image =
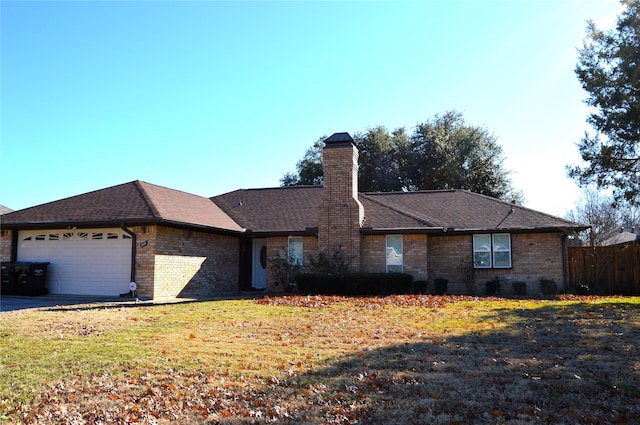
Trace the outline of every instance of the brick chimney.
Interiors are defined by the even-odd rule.
[[[323,153],[324,188],[322,201],[320,207],[320,216],[318,222],[318,247],[320,252],[330,257],[336,250],[344,250],[353,271],[360,271],[360,228],[364,219],[364,209],[358,198],[358,150],[351,136],[347,133],[335,133],[324,141],[325,145]]]

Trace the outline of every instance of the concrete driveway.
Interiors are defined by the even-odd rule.
[[[105,306],[145,304],[153,302],[149,301],[143,301],[129,298],[111,297],[84,296],[62,295],[52,295],[48,295],[36,296],[32,297],[24,296],[0,296],[0,312],[4,312],[38,308],[67,307],[79,306],[77,308],[90,307]]]

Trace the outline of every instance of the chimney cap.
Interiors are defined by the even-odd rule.
[[[346,145],[348,144],[355,145],[353,138],[346,132],[338,132],[340,133],[335,133],[323,141],[325,142],[325,147],[329,147],[339,145]]]

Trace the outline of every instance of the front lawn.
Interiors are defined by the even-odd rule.
[[[445,296],[395,296],[383,298],[358,298],[289,296],[256,300],[230,300],[138,307],[94,305],[0,313],[0,423],[159,423],[417,423],[432,424],[471,423],[510,424],[640,423],[640,298],[567,298],[555,300],[518,300]]]

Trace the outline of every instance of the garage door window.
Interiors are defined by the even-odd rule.
[[[105,233],[103,232],[94,232],[90,233],[86,232],[66,232],[60,233],[39,234],[26,236],[21,240],[26,241],[45,241],[74,240],[88,240],[89,238],[93,240],[100,240],[107,239],[111,240],[118,239],[131,239],[131,236],[127,234],[120,235],[116,233],[110,232]]]

